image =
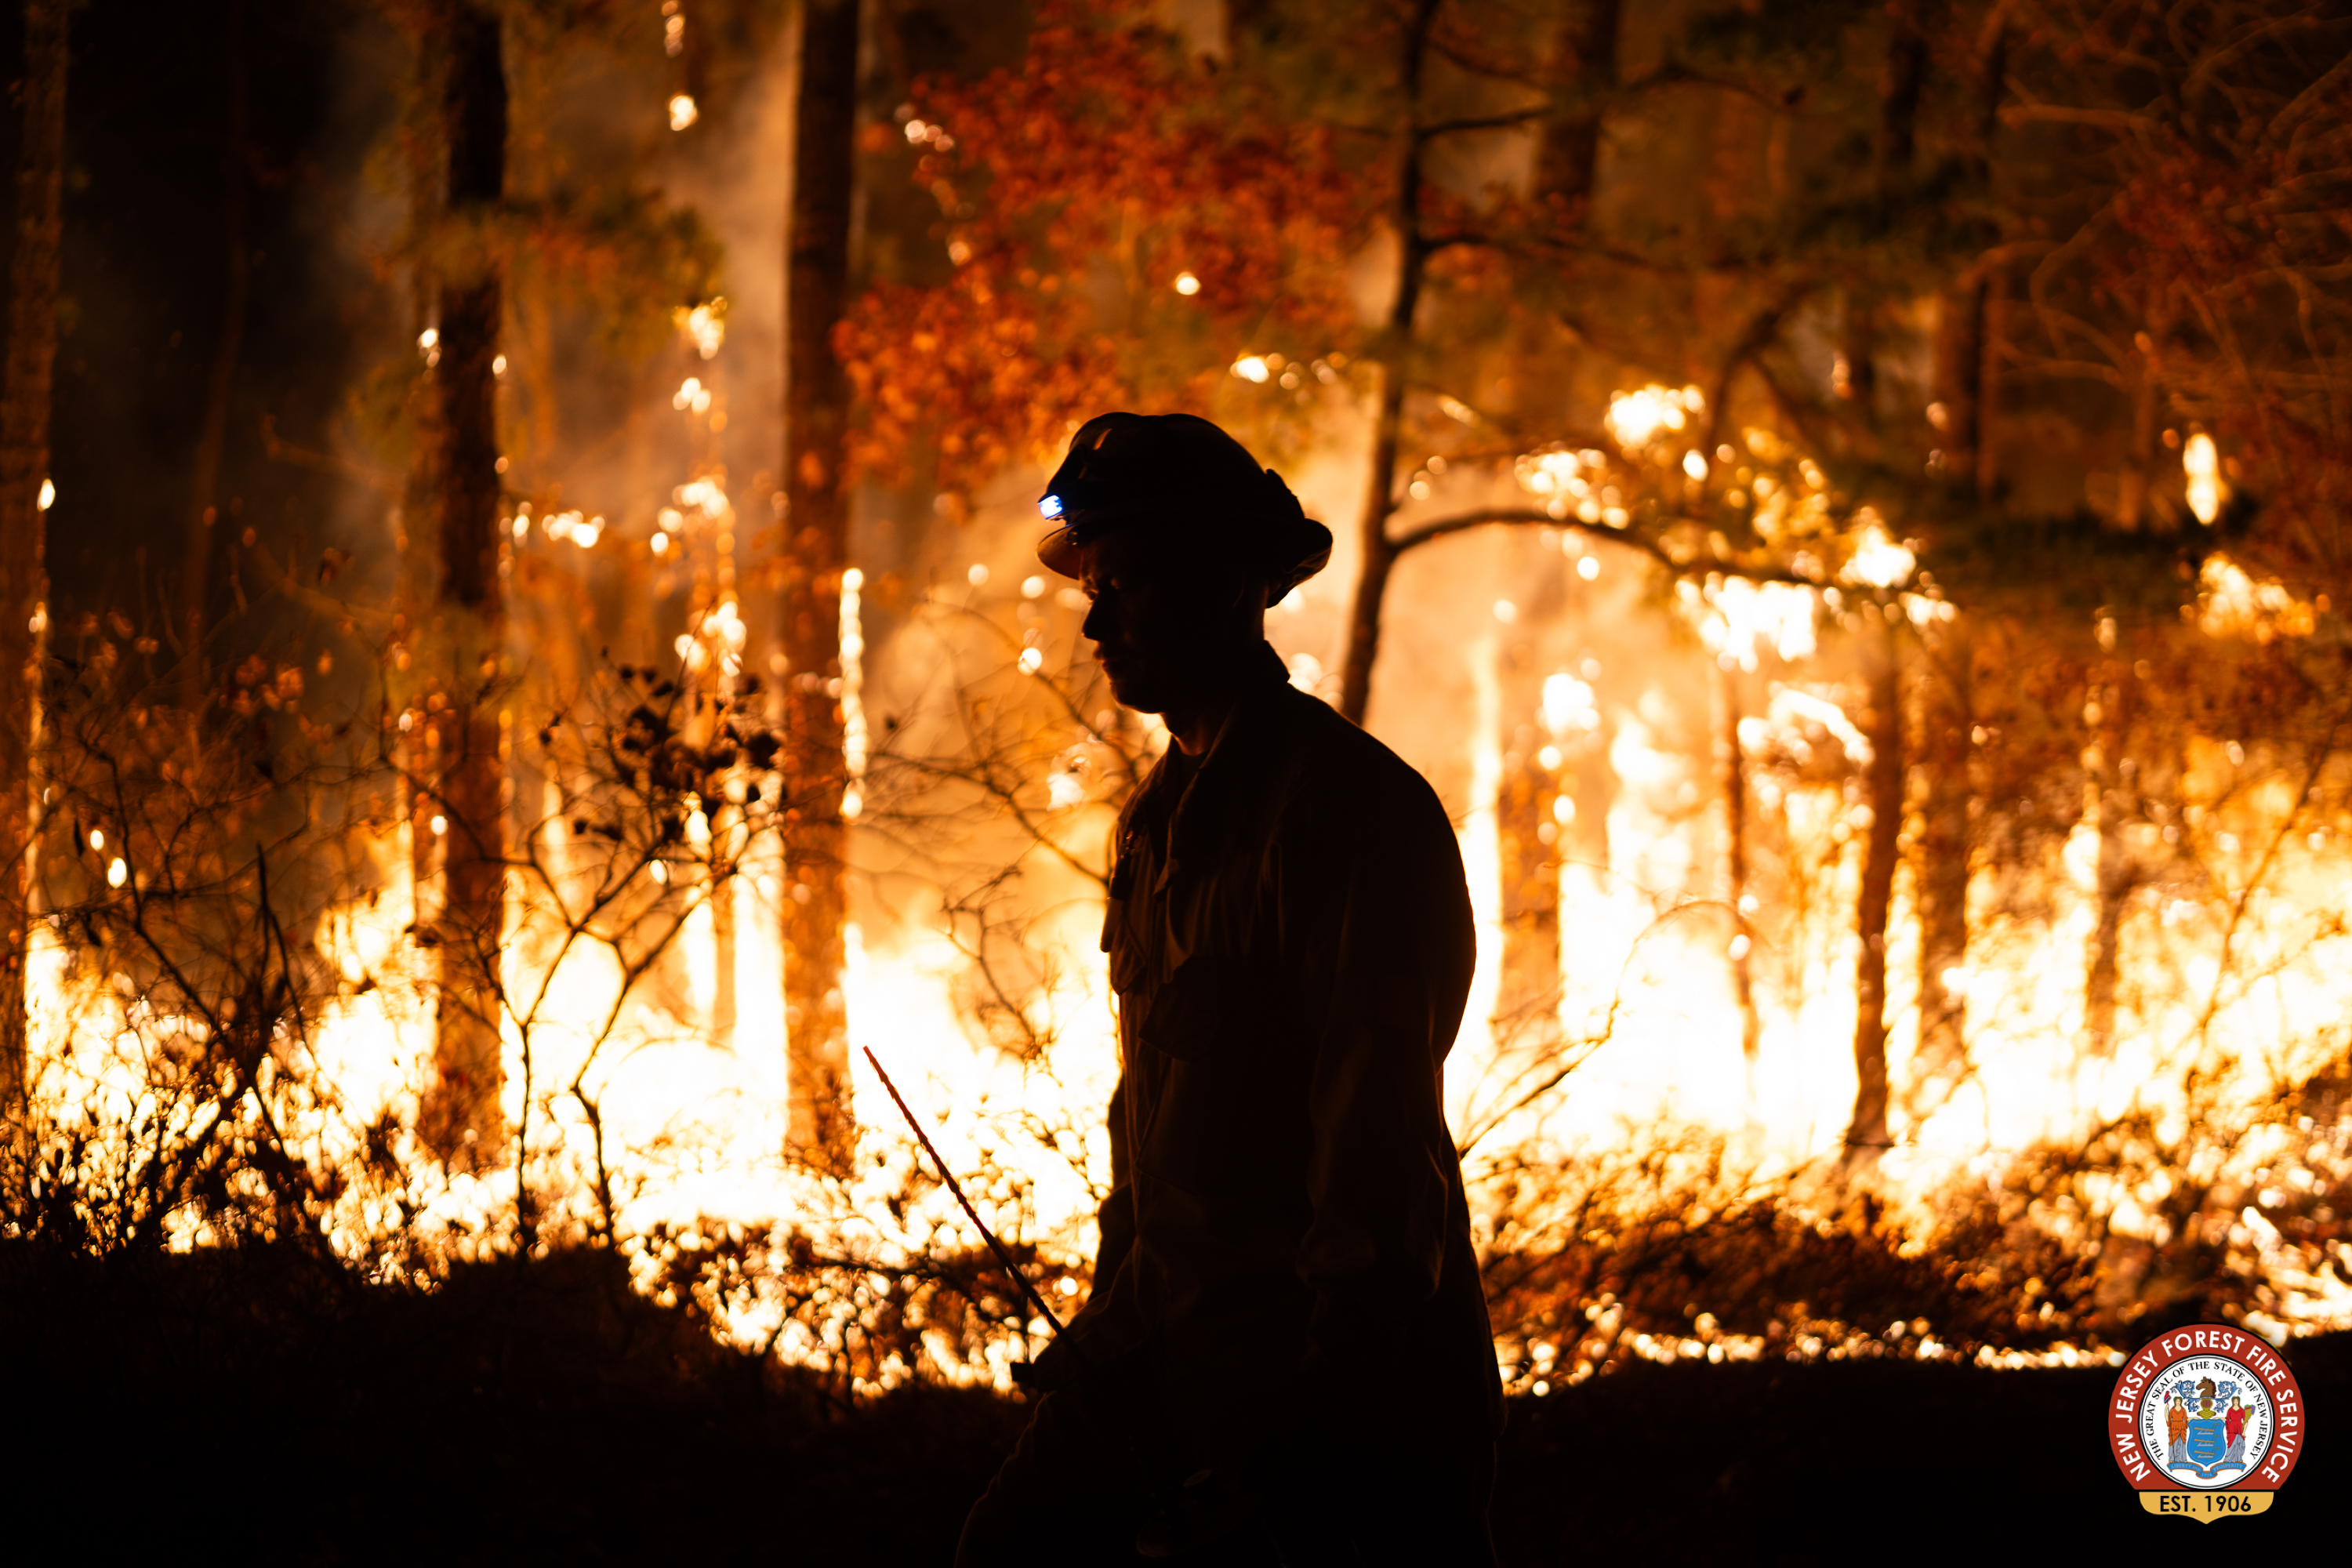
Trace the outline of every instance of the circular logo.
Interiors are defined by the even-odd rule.
[[[2123,1472],[2150,1511],[2186,1513],[2201,1519],[2264,1510],[2302,1454],[2307,1416],[2294,1376],[2268,1343],[2246,1331],[2218,1324],[2197,1324],[2167,1331],[2147,1342],[2125,1364],[2115,1386],[2109,1415],[2111,1448]]]

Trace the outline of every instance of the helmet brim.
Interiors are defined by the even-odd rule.
[[[1083,576],[1083,551],[1087,539],[1076,525],[1056,529],[1041,539],[1036,549],[1036,556],[1042,563],[1056,574],[1075,579]]]
[[[1266,568],[1270,604],[1328,567],[1334,546],[1334,536],[1326,525],[1302,517],[1278,545],[1252,552]],[[1114,529],[1121,518],[1074,521],[1041,538],[1036,549],[1037,559],[1051,571],[1072,579],[1083,576],[1084,550]],[[1241,553],[1232,546],[1214,546],[1229,555]]]

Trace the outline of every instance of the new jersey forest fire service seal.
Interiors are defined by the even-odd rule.
[[[2146,1343],[2124,1366],[2113,1391],[2108,1416],[2110,1446],[2119,1466],[2148,1512],[2181,1515],[2202,1521],[2264,1511],[2301,1456],[2308,1417],[2292,1371],[2264,1341],[2244,1330],[2208,1322],[2170,1330]]]

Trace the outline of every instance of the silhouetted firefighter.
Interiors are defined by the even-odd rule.
[[[1426,781],[1383,746],[1290,683],[1263,634],[1264,609],[1328,562],[1332,537],[1238,444],[1206,420],[1111,414],[1081,427],[1040,509],[1061,524],[1039,547],[1047,566],[1081,579],[1093,602],[1085,626],[1120,703],[1162,716],[1174,741],[1121,819],[1105,937],[1118,1007],[1123,1074],[1110,1110],[1115,1189],[1104,1205],[1093,1297],[1022,1379],[1044,1396],[1024,1436],[966,1522],[959,1562],[978,1564],[1173,1556],[1217,1542],[1301,1561],[1491,1562],[1486,1516],[1501,1396],[1457,1157],[1442,1112],[1441,1071],[1465,1008],[1475,949],[1463,867],[1450,822]]]

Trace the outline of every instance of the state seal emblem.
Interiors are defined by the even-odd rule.
[[[2115,1386],[2109,1410],[2110,1447],[2122,1471],[2149,1512],[2184,1515],[2202,1521],[2265,1511],[2301,1455],[2307,1430],[2307,1415],[2296,1381],[2282,1358],[2262,1339],[2243,1330],[2219,1324],[2198,1324],[2168,1331],[2147,1342],[2126,1363]]]

